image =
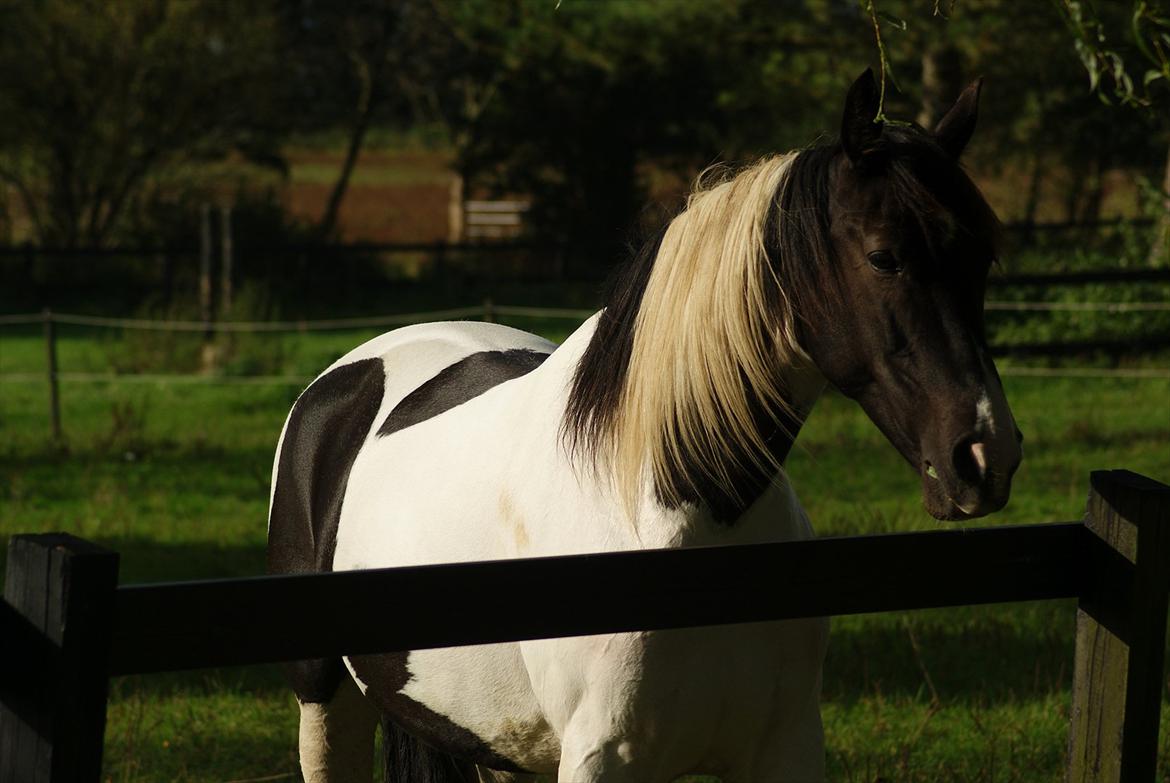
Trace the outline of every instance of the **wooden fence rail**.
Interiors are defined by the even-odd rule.
[[[1154,779],[1170,569],[1170,488],[1124,470],[1092,473],[1086,521],[1075,523],[855,537],[762,545],[595,554],[321,574],[116,587],[117,554],[62,534],[15,536],[10,543],[4,602],[0,602],[0,638],[11,663],[0,676],[0,779],[32,783],[98,780],[109,676],[339,655],[814,616],[1072,597],[1079,601],[1067,778],[1075,783],[1148,781]],[[394,624],[369,624],[391,595],[413,597],[396,605]],[[523,593],[523,604],[501,597]]]

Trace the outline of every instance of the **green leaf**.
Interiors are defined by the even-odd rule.
[[[1146,71],[1143,78],[1143,86],[1148,87],[1153,82],[1159,79],[1166,78],[1166,73],[1151,69]]]
[[[877,16],[891,25],[903,31],[907,30],[907,24],[905,20],[883,11],[877,10]]]

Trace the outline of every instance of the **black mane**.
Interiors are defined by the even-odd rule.
[[[669,224],[669,219],[642,246],[637,253],[611,275],[604,307],[594,333],[575,371],[567,404],[564,427],[569,442],[574,449],[582,448],[591,453],[612,425],[619,405],[632,352],[636,319],[655,259]]]

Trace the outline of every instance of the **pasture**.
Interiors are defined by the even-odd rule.
[[[284,416],[298,391],[294,386],[193,383],[63,383],[64,451],[50,446],[43,382],[0,385],[0,535],[55,530],[73,532],[121,551],[124,582],[257,574],[262,571],[271,453]],[[1062,775],[1074,618],[1073,606],[1060,602],[843,618],[833,623],[823,700],[831,780],[847,781],[1055,781]],[[273,667],[126,678],[113,683],[103,780],[124,781],[296,780],[296,707]],[[1082,514],[1089,470],[1123,466],[1164,481],[1170,476],[1170,379],[1007,377],[1004,384],[1027,441],[1011,504],[988,525],[1076,519]],[[789,461],[789,473],[820,535],[931,529],[938,524],[922,511],[916,476],[852,402],[832,393],[820,401]],[[249,353],[277,356],[272,373],[309,376],[373,332],[255,338]],[[129,350],[145,351],[142,340],[74,331],[61,336],[62,369],[104,371]],[[44,348],[36,331],[0,333],[0,373],[39,372]],[[1163,775],[1170,774],[1170,739],[1164,725],[1160,756]],[[562,339],[566,327],[542,322],[535,327],[552,339]]]

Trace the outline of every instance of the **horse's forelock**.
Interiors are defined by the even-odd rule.
[[[937,143],[932,134],[913,126],[891,126],[883,133],[883,147],[887,155],[883,170],[889,199],[904,216],[915,224],[934,260],[947,261],[942,251],[951,240],[980,243],[988,254],[997,257],[1002,243],[1002,227],[993,211],[961,165]]]

